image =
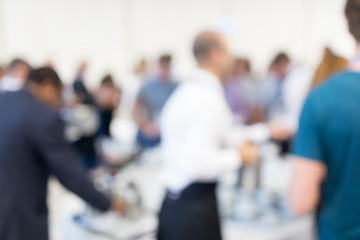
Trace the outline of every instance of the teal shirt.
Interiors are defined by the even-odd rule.
[[[301,157],[312,159],[324,163],[327,168],[327,176],[323,183],[321,191],[321,199],[317,215],[318,231],[320,240],[360,240],[360,73],[346,71],[334,76],[325,83],[311,92],[304,106],[300,120],[299,128],[294,147],[294,154]]]

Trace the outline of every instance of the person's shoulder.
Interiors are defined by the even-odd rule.
[[[334,91],[337,91],[340,86],[347,83],[346,80],[347,79],[352,78],[355,73],[348,71],[344,70],[336,73],[333,75],[329,77],[321,84],[313,89],[313,94],[322,94]],[[359,75],[360,77],[360,72]]]
[[[177,116],[185,113],[190,116],[198,113],[199,111],[204,112],[208,111],[210,108],[212,112],[212,110],[217,109],[221,106],[221,100],[219,101],[218,97],[206,88],[191,82],[191,80],[187,80],[181,83],[175,90],[168,100],[165,106],[163,113],[164,116]]]
[[[31,131],[38,131],[41,126],[47,125],[52,122],[56,121],[58,114],[54,111],[37,100],[30,93],[25,90],[21,90],[19,91],[0,94],[2,99],[6,103],[11,103],[15,107],[16,107],[18,112],[20,112],[23,119],[24,127]]]
[[[139,88],[138,93],[138,97],[144,97],[144,96],[148,91],[150,87],[148,80],[146,80]]]
[[[174,88],[175,88],[180,85],[180,81],[178,80],[172,79],[169,81],[169,85]]]
[[[201,88],[191,82],[191,80],[186,80],[177,85],[177,87],[174,91],[173,95],[175,95],[177,99],[178,98],[181,98],[200,99],[195,97],[197,96],[200,96],[204,94],[204,89]]]
[[[339,100],[335,97],[335,94],[339,94],[339,90],[343,88],[341,87],[348,83],[346,83],[346,79],[350,77],[351,77],[351,73],[347,71],[341,71],[331,76],[321,84],[312,89],[307,98],[307,102],[312,105],[316,105],[319,108],[327,107],[332,106],[334,107],[334,101],[338,101]]]
[[[14,91],[0,91],[0,96],[3,98],[18,98],[22,96],[26,96],[25,91],[25,90],[20,89],[22,90]]]
[[[31,108],[34,103],[35,99],[30,95],[30,93],[23,89],[16,91],[5,91],[0,93],[0,99],[1,103],[7,106],[12,106],[13,108],[17,108],[20,111],[25,110]]]
[[[149,77],[145,79],[141,87],[140,88],[141,91],[146,91],[150,90],[155,87],[157,87],[158,83],[157,79],[154,77]]]
[[[193,81],[189,79],[187,83],[180,84],[182,85],[177,89],[181,88],[183,93],[184,98],[191,99],[191,104],[200,108],[208,106],[211,106],[215,108],[219,106],[222,102],[222,94],[215,91],[218,91],[212,87],[208,86],[203,86],[202,84],[198,84],[195,82],[190,82]]]
[[[4,102],[5,100],[9,98],[9,93],[7,92],[1,91],[1,88],[0,91],[0,102]],[[11,94],[10,95],[11,97]]]
[[[32,97],[31,96],[31,100],[28,101],[26,110],[26,115],[29,120],[30,125],[31,124],[35,124],[46,125],[57,120],[59,117],[58,113],[53,110],[49,107],[40,102]]]
[[[337,72],[331,76],[327,78],[329,79],[325,82],[324,86],[325,85],[327,84],[325,83],[329,83],[333,82],[340,81],[345,78],[345,79],[350,77],[352,75],[356,73],[347,70],[343,70],[338,72]]]

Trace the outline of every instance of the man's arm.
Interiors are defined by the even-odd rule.
[[[158,137],[159,135],[159,131],[158,127],[154,124],[144,115],[142,110],[144,107],[143,102],[138,98],[135,102],[133,109],[132,114],[134,120],[137,124],[142,133],[149,137]]]
[[[200,181],[205,181],[214,179],[227,172],[236,170],[243,164],[250,164],[256,162],[258,155],[257,149],[254,145],[247,142],[238,143],[238,144],[230,147],[222,146],[220,139],[219,139],[226,128],[218,117],[219,111],[216,110],[216,104],[211,104],[211,100],[205,104],[201,104],[201,109],[198,105],[195,109],[199,109],[192,117],[191,124],[186,127],[186,131],[184,144],[182,147],[182,152],[178,153],[182,155],[183,162],[178,163],[179,170],[189,177],[189,179]],[[167,124],[164,122],[177,120],[172,118],[168,120],[163,116],[162,132],[165,138],[167,137],[167,132],[173,131],[173,129],[166,129]]]
[[[318,204],[320,199],[320,190],[321,184],[324,179],[326,175],[326,166],[321,162],[310,159],[303,158],[299,157],[294,157],[293,161],[294,169],[293,176],[290,189],[290,196],[289,194],[291,208],[294,214],[301,216],[314,210]]]
[[[321,185],[325,178],[327,170],[326,163],[322,133],[322,121],[326,121],[321,113],[322,108],[318,104],[318,99],[316,93],[311,93],[305,103],[301,114],[298,133],[297,134],[294,145],[294,153],[297,157],[294,158],[294,173],[291,185],[290,194],[290,204],[295,214],[302,215],[314,210],[319,203],[321,196]]]
[[[231,128],[229,132],[227,141],[229,145],[236,145],[244,141],[244,140],[248,140],[257,143],[262,143],[267,141],[271,139],[278,140],[284,140],[292,136],[292,133],[280,124],[273,122],[268,124],[264,123],[260,123],[252,125],[236,125]]]
[[[144,107],[142,102],[138,97],[135,102],[133,107],[132,114],[134,120],[140,128],[141,128],[150,123],[150,120],[145,117],[142,111],[143,107]]]
[[[78,158],[64,138],[63,129],[63,122],[57,117],[55,118],[40,130],[42,131],[37,134],[37,148],[49,172],[57,177],[62,184],[68,189],[73,192],[93,206],[103,211],[106,211],[110,209],[112,205],[118,206],[112,202],[105,196],[96,190],[92,182],[88,178],[85,172],[81,166]]]

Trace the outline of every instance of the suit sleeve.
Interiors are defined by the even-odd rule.
[[[110,209],[110,200],[102,194],[96,190],[92,182],[88,178],[86,173],[81,166],[78,158],[64,137],[64,127],[62,122],[59,117],[54,117],[46,126],[42,128],[42,131],[39,135],[39,144],[38,148],[50,173],[56,176],[61,183],[68,189],[99,210],[106,211]]]

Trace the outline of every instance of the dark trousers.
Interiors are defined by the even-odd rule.
[[[285,155],[289,153],[291,153],[293,140],[294,139],[290,138],[282,141],[278,141],[277,144],[279,145],[280,149],[281,155]]]
[[[159,217],[159,223],[158,240],[221,240],[221,234],[218,210],[217,201],[215,191],[216,187],[216,183],[194,183],[185,189],[178,198],[174,199],[169,197],[169,194],[165,197]]]

